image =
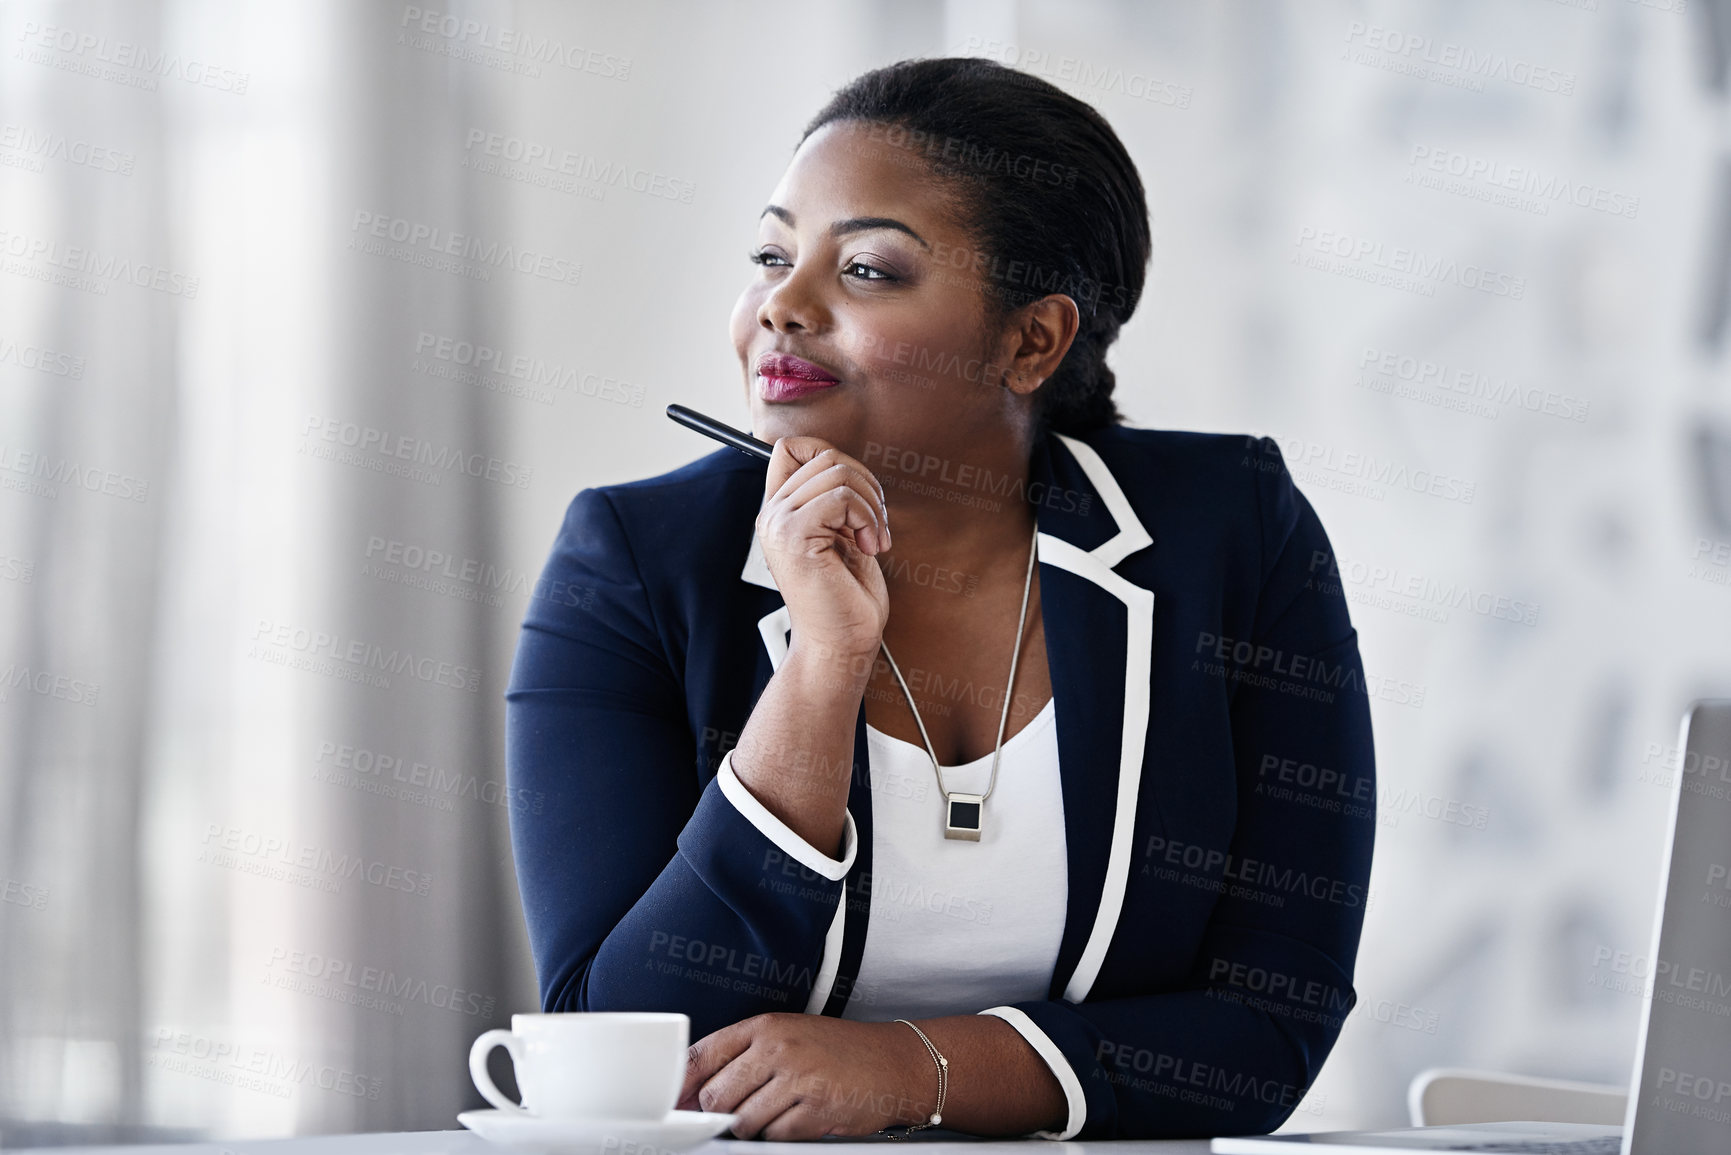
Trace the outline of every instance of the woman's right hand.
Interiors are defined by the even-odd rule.
[[[789,609],[794,643],[814,644],[845,659],[876,655],[888,619],[889,603],[885,578],[875,556],[891,546],[884,491],[875,476],[858,461],[817,436],[791,436],[777,439],[766,477],[766,499],[755,524],[766,562]]]

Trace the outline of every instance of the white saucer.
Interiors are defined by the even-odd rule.
[[[547,1119],[490,1109],[461,1112],[457,1121],[490,1142],[569,1155],[660,1155],[693,1148],[727,1129],[738,1117],[732,1114],[673,1110],[660,1120]]]

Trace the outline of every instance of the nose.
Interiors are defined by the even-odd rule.
[[[829,310],[817,286],[813,283],[815,271],[805,272],[796,267],[768,291],[758,309],[758,321],[763,328],[773,332],[820,332],[829,325]]]

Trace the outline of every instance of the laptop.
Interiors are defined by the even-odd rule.
[[[1507,1155],[1690,1155],[1731,1152],[1731,699],[1695,702],[1683,717],[1672,787],[1671,811],[1650,960],[1651,990],[1644,999],[1625,1124],[1621,1127],[1537,1122],[1501,1122],[1361,1132],[1303,1133],[1213,1139],[1214,1155],[1289,1155],[1336,1152],[1346,1155],[1403,1155],[1410,1152],[1471,1151]]]

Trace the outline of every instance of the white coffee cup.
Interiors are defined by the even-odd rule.
[[[470,1056],[470,1072],[477,1088],[488,1102],[501,1111],[542,1118],[660,1120],[675,1107],[685,1076],[690,1019],[683,1013],[629,1012],[574,1012],[545,1014],[513,1014],[511,1030],[491,1029],[475,1039]],[[523,1104],[512,1103],[493,1083],[487,1069],[487,1058],[496,1046],[504,1046],[511,1054]]]

